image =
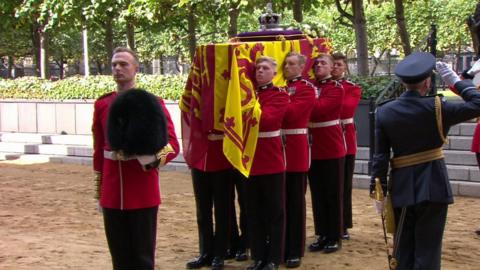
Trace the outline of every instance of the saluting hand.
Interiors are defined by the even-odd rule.
[[[467,74],[473,77],[478,73],[480,72],[480,59],[476,61],[470,69],[470,70],[467,71]]]
[[[461,80],[459,76],[445,63],[440,61],[436,63],[436,69],[442,78],[445,83],[450,87],[453,87],[455,84],[456,83]]]

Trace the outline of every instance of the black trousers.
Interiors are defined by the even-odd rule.
[[[232,197],[230,201],[231,206],[230,219],[230,229],[231,227],[230,236],[230,248],[233,250],[246,250],[248,247],[247,220],[246,207],[246,200],[245,196],[246,190],[245,184],[247,180],[242,174],[235,170],[233,178],[233,185],[231,193]],[[237,223],[237,217],[235,205],[235,189],[236,189],[238,201],[239,209],[239,220]]]
[[[260,260],[279,264],[283,261],[285,224],[285,176],[283,172],[278,174],[260,175],[252,176],[246,181],[247,209],[247,217],[248,233],[250,242],[251,254],[253,260]]]
[[[304,255],[305,243],[306,210],[306,202],[305,198],[307,179],[307,172],[286,172],[286,226],[285,249],[286,258],[302,257]]]
[[[441,269],[441,255],[443,234],[447,216],[448,204],[442,203],[423,202],[419,204],[412,206],[406,208],[406,214],[401,235],[399,241],[398,251],[397,255],[398,265],[397,270],[437,270]],[[395,208],[395,216],[398,223],[402,208]]]
[[[153,270],[155,266],[154,260],[155,255],[157,220],[158,206],[156,207],[131,210],[124,210],[103,208],[104,225],[108,244],[112,259],[113,270]]]
[[[353,227],[352,216],[352,185],[355,163],[355,155],[347,155],[345,158],[344,186],[343,197],[344,198],[343,203],[343,214],[344,230],[348,229]]]
[[[229,237],[229,224],[230,208],[229,202],[231,197],[232,177],[232,170],[226,170],[215,172],[206,172],[195,169],[191,169],[196,206],[197,221],[199,238],[199,251],[201,255],[211,255],[220,257],[224,257],[227,249]],[[213,212],[215,217],[215,222],[213,222]]]
[[[344,166],[344,157],[339,159],[319,160],[312,160],[311,166],[309,172],[309,180],[312,202],[312,210],[314,219],[315,235],[324,236],[331,240],[340,240],[341,233],[343,232],[343,188]]]

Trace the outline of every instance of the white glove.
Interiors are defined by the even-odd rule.
[[[146,165],[155,162],[157,159],[155,155],[137,155],[136,157],[139,162],[142,165]]]
[[[455,84],[456,83],[461,80],[459,76],[445,63],[440,61],[436,63],[436,69],[438,73],[439,73],[443,80],[448,86],[453,87]]]
[[[98,200],[96,204],[96,209],[99,213],[103,213],[103,208],[100,204]]]
[[[382,214],[384,210],[385,202],[385,200],[380,201],[376,200],[374,200],[374,204],[376,211],[377,214]]]
[[[473,77],[478,73],[480,72],[480,59],[476,61],[470,69],[470,70],[467,71],[467,75],[468,74]]]

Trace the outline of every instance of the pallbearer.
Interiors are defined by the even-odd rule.
[[[316,241],[309,246],[309,251],[322,251],[329,253],[337,251],[341,246],[341,234],[343,230],[342,216],[344,161],[346,152],[344,136],[340,121],[340,115],[342,108],[344,93],[342,86],[336,81],[332,79],[331,74],[333,67],[333,58],[329,55],[322,55],[316,59],[314,67],[316,82],[319,92],[319,96],[315,103],[311,116],[309,126],[309,131],[312,135],[311,157],[312,163],[309,172],[309,178],[315,229],[315,234],[319,236]]]
[[[197,269],[210,265],[212,270],[216,270],[223,269],[229,237],[231,209],[229,203],[231,200],[233,184],[233,171],[231,165],[223,154],[223,141],[224,135],[222,131],[210,130],[207,135],[208,141],[207,146],[207,150],[202,158],[190,165],[196,206],[196,210],[199,241],[199,256],[185,264],[187,269]]]
[[[290,97],[290,102],[283,122],[282,133],[285,139],[286,166],[286,228],[285,249],[286,267],[291,268],[300,266],[302,257],[304,253],[305,239],[305,235],[306,205],[305,198],[307,174],[310,163],[307,128],[313,106],[314,105],[316,92],[313,84],[303,79],[302,75],[305,65],[305,56],[295,52],[290,52],[286,57],[283,68],[283,72],[284,76],[287,81],[287,92]]]
[[[343,239],[350,239],[348,228],[352,228],[352,181],[355,164],[355,157],[357,150],[357,146],[356,129],[354,121],[354,116],[360,100],[362,90],[360,86],[346,79],[345,74],[348,68],[345,56],[340,53],[336,53],[331,56],[334,58],[334,66],[332,72],[332,78],[340,83],[344,89],[345,93],[343,101],[342,111],[340,116],[344,134],[347,150],[345,159],[345,163],[343,201],[343,220],[344,224],[342,236]]]
[[[255,262],[246,269],[250,270],[265,270],[278,269],[278,265],[282,260],[283,255],[285,218],[285,163],[280,129],[289,101],[288,95],[285,91],[274,86],[272,81],[276,73],[276,63],[273,58],[262,56],[256,60],[255,75],[257,86],[257,96],[262,111],[259,123],[259,132],[257,144],[250,175],[246,182],[247,210],[247,224],[252,258]]]

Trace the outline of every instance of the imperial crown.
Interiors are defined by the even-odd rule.
[[[261,31],[269,31],[284,30],[280,25],[281,18],[281,14],[273,13],[272,8],[272,4],[268,2],[266,9],[266,13],[263,14],[259,16],[260,30]]]

